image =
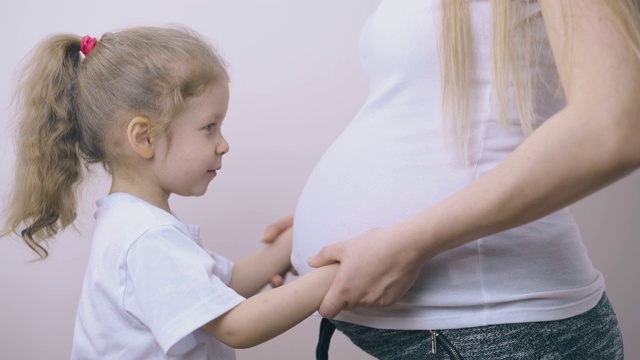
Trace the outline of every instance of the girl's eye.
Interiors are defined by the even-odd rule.
[[[216,125],[215,123],[213,123],[206,125],[205,128],[207,131],[212,132],[214,129]]]

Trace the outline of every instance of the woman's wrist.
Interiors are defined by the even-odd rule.
[[[386,229],[395,246],[401,249],[402,255],[404,259],[419,266],[423,266],[435,256],[441,252],[447,249],[436,242],[436,235],[437,227],[429,225],[429,214],[425,212],[416,215],[401,221]]]

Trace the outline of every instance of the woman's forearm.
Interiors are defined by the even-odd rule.
[[[632,172],[639,166],[640,142],[635,139],[640,132],[638,121],[609,121],[597,113],[588,113],[577,108],[567,108],[550,119],[533,134],[507,159],[466,188],[437,205],[418,214],[396,225],[396,230],[405,236],[399,236],[411,242],[425,254],[425,262],[435,254],[450,249],[476,239],[525,224],[569,205]]]
[[[565,207],[628,174],[637,168],[640,161],[640,121],[638,121],[640,88],[640,61],[618,28],[606,15],[606,8],[599,2],[560,2],[553,0],[541,0],[540,4],[553,53],[568,104],[563,110],[549,119],[516,149],[507,159],[466,188],[434,207],[403,223],[399,228],[417,235],[411,240],[421,243],[416,237],[428,233],[429,242],[426,246],[443,251],[481,237],[522,225]]]

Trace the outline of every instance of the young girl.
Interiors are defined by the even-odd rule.
[[[221,256],[203,249],[198,236],[198,227],[181,222],[171,211],[168,200],[171,194],[202,196],[219,169],[230,147],[220,131],[229,99],[228,77],[221,59],[198,35],[188,29],[140,27],[105,34],[101,39],[64,34],[50,36],[36,48],[19,84],[20,118],[16,180],[8,218],[9,231],[19,232],[24,242],[44,259],[48,254],[44,242],[72,223],[76,216],[76,187],[81,180],[83,164],[101,163],[113,177],[109,195],[99,200],[90,256],[77,315],[72,352],[72,359],[235,359],[233,348],[251,347],[282,333],[307,317],[317,309],[334,276],[336,266],[326,267],[276,289],[256,295],[274,275],[284,272],[290,267],[291,234],[281,235],[275,243],[235,264]]]

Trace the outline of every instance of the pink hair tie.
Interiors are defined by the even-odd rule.
[[[89,54],[93,49],[96,43],[97,43],[97,39],[86,35],[82,38],[80,50],[85,56]]]

